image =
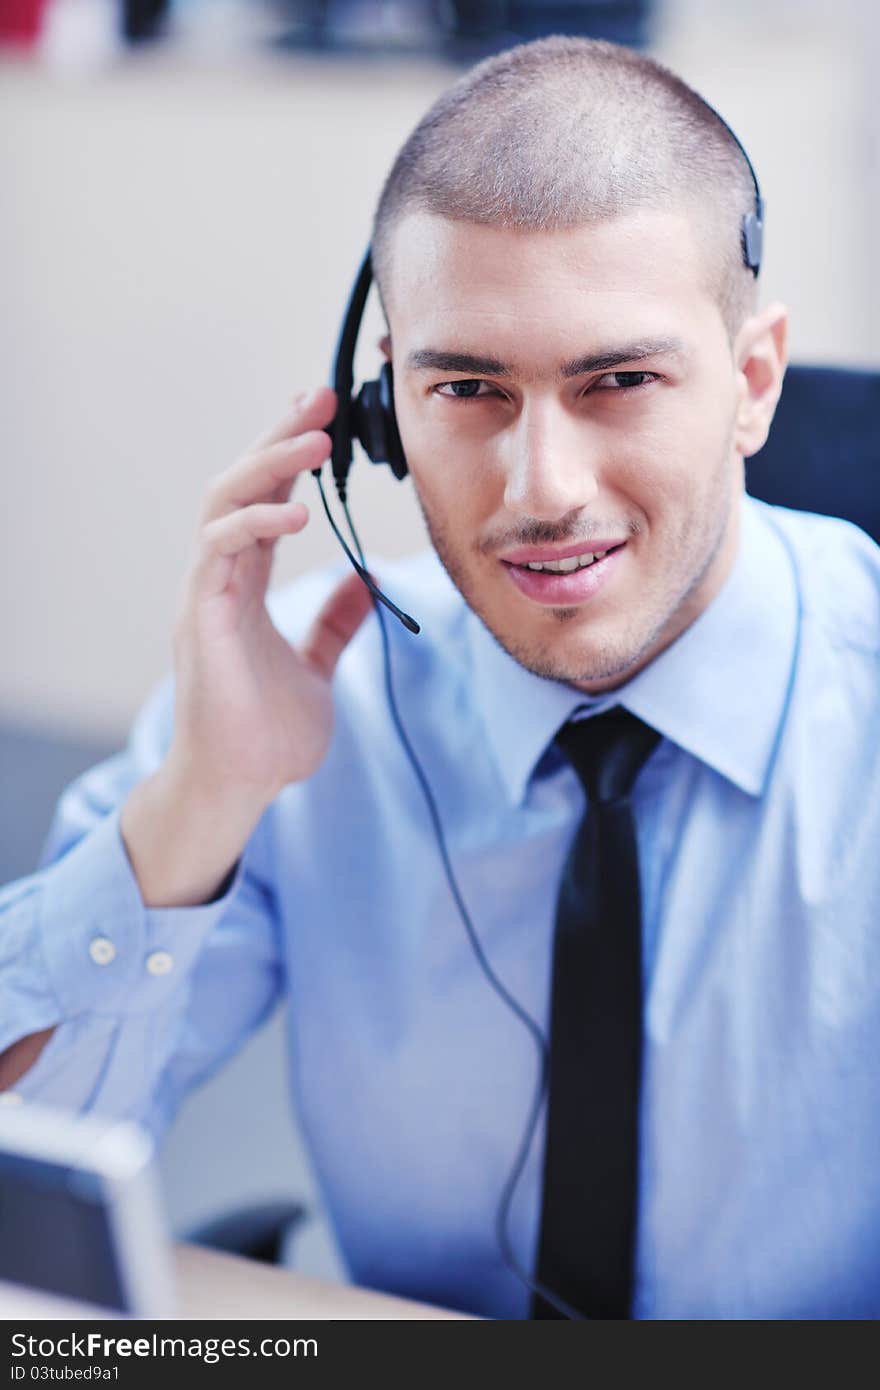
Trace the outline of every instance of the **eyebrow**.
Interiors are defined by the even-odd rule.
[[[558,373],[561,378],[568,379],[592,372],[611,369],[623,363],[643,360],[661,355],[685,357],[690,354],[683,341],[672,336],[654,339],[645,339],[574,358],[562,364]],[[405,365],[409,370],[438,370],[507,377],[515,375],[514,367],[494,357],[426,348],[409,352]]]

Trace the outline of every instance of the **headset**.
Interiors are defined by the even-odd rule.
[[[353,360],[362,319],[373,276],[371,250],[368,246],[351,292],[336,350],[332,383],[337,396],[337,413],[327,430],[332,440],[330,460],[337,495],[358,553],[356,559],[331,516],[319,468],[313,470],[326,516],[347,557],[371,593],[381,634],[386,691],[392,720],[423,793],[449,886],[475,956],[488,982],[529,1032],[536,1044],[539,1064],[535,1092],[520,1145],[500,1195],[495,1224],[496,1238],[504,1262],[522,1283],[569,1320],[588,1320],[586,1316],[523,1269],[514,1255],[507,1230],[510,1205],[530,1149],[546,1094],[550,1049],[539,1025],[509,993],[486,958],[455,878],[434,796],[401,721],[393,688],[388,637],[380,605],[384,605],[412,633],[419,634],[421,625],[381,591],[368,572],[366,560],[348,508],[347,487],[355,439],[373,464],[387,464],[398,481],[407,477],[408,469],[395,413],[392,363],[384,363],[376,380],[365,382],[354,396]],[[741,217],[740,239],[743,262],[758,278],[763,252],[764,205],[755,170],[741,141],[716,109],[700,98],[736,143],[748,167],[754,185],[755,207]]]

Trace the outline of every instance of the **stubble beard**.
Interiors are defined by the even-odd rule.
[[[539,677],[565,684],[586,687],[596,682],[622,684],[655,647],[657,655],[685,629],[679,616],[704,581],[723,544],[729,524],[732,501],[731,491],[723,486],[724,468],[715,475],[723,501],[711,524],[701,528],[699,559],[671,592],[667,589],[639,622],[630,624],[617,638],[599,642],[586,664],[575,657],[561,658],[554,641],[522,643],[515,636],[498,631],[491,622],[451,543],[445,528],[429,515],[416,488],[416,495],[431,542],[445,570],[466,603],[500,647],[520,665]],[[581,606],[546,609],[560,634],[585,614]],[[694,540],[681,530],[668,544],[671,553],[684,554],[695,550]]]

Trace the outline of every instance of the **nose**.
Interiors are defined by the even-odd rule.
[[[576,421],[556,401],[530,401],[524,406],[507,439],[504,502],[510,512],[538,520],[555,521],[590,504],[598,494],[596,443],[590,436],[589,426],[584,421]]]

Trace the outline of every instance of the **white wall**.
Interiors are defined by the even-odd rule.
[[[120,735],[148,685],[166,668],[174,603],[205,482],[281,414],[294,390],[325,380],[349,284],[368,236],[372,199],[401,132],[447,79],[443,70],[400,73],[270,62],[235,71],[189,70],[157,55],[75,86],[9,65],[2,70],[0,181],[7,213],[0,222],[4,309],[0,323],[4,496],[0,710]],[[390,554],[421,546],[417,508],[389,475],[352,488],[354,514]],[[282,544],[279,579],[335,555],[322,514],[303,537]],[[308,500],[321,508],[314,482],[306,478]]]

